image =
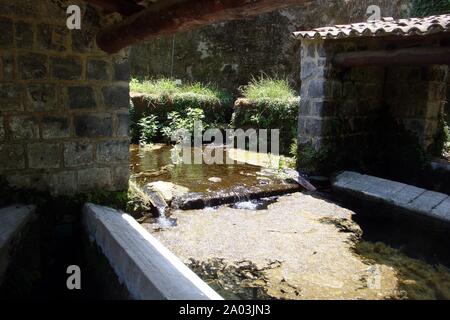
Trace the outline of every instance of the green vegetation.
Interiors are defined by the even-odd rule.
[[[450,0],[412,0],[412,10],[411,15],[415,17],[421,17],[440,14],[450,13]]]
[[[201,104],[207,103],[212,104],[224,104],[230,102],[231,98],[228,94],[211,86],[196,82],[197,83],[192,83],[180,84],[173,80],[169,79],[161,79],[140,81],[136,79],[132,79],[130,85],[130,91],[142,93],[148,95],[153,100],[160,101],[169,99],[179,103],[183,101],[194,101]]]
[[[267,101],[272,102],[289,101],[296,98],[295,92],[291,89],[289,84],[287,80],[279,79],[275,79],[270,77],[264,76],[259,77],[261,78],[255,78],[253,77],[249,84],[240,88],[243,97],[249,100],[254,101]]]
[[[139,120],[138,125],[138,126],[140,130],[140,141],[138,141],[142,144],[147,144],[151,143],[156,136],[157,136],[159,128],[159,123],[156,116],[154,115],[150,115]]]
[[[172,132],[183,127],[192,133],[194,121],[204,120],[203,126],[206,127],[207,125],[220,128],[226,127],[230,120],[232,111],[231,107],[232,101],[232,97],[225,92],[219,90],[211,86],[198,83],[192,83],[180,84],[173,80],[165,79],[140,81],[133,79],[130,85],[132,92],[143,93],[145,96],[141,106],[137,108],[133,105],[130,106],[130,115],[132,142],[137,143],[165,142],[169,142]],[[138,113],[136,109],[140,110]]]
[[[198,108],[188,108],[182,113],[175,111],[168,114],[169,123],[161,129],[162,133],[167,140],[170,141],[173,133],[180,130],[184,130],[192,136],[194,131],[195,126],[195,122],[201,121],[205,118],[203,110]],[[203,123],[203,129],[206,129],[207,124]]]
[[[274,129],[280,129],[280,153],[287,155],[290,154],[292,144],[297,135],[298,119],[298,109],[300,98],[295,96],[294,92],[290,87],[288,81],[264,77],[254,78],[248,85],[241,88],[241,92],[244,98],[236,103],[231,126],[237,128]]]

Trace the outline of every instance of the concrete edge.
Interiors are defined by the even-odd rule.
[[[113,209],[92,204],[86,204],[83,210],[83,222],[89,237],[101,250],[111,265],[118,277],[120,282],[125,285],[134,299],[141,300],[224,300],[171,252],[141,226],[137,221],[127,214]]]
[[[36,206],[30,205],[22,205],[18,204],[2,208],[0,208],[0,284],[2,283],[3,277],[8,267],[10,261],[11,247],[16,238],[20,237],[20,233],[28,223],[32,221],[36,210]]]
[[[419,215],[437,221],[450,224],[450,210],[448,210],[449,205],[445,206],[450,200],[448,195],[419,188],[409,185],[389,180],[367,175],[363,175],[356,172],[344,171],[336,175],[333,180],[332,187],[334,191],[340,194],[355,198],[385,205],[398,209],[404,212]],[[400,201],[398,197],[402,193],[407,193],[409,197],[405,197],[406,201]],[[435,201],[427,207],[427,196]]]

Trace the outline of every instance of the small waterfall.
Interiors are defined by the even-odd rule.
[[[171,219],[167,218],[166,213],[169,206],[161,194],[157,191],[148,186],[146,186],[142,189],[149,198],[149,200],[152,204],[157,210],[159,215],[157,219],[159,225],[163,228],[167,228],[171,227],[175,225],[173,219]]]

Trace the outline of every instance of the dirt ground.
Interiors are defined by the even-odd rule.
[[[353,212],[320,198],[301,193],[284,196],[264,210],[234,209],[226,206],[215,209],[173,212],[171,217],[177,220],[177,227],[162,230],[153,224],[143,224],[147,229],[186,263],[207,282],[226,298],[253,299],[381,299],[396,298],[400,296],[396,271],[390,266],[368,262],[356,254],[354,249],[361,236],[361,231],[358,225],[352,221]]]

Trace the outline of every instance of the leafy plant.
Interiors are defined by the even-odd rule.
[[[131,99],[130,101],[129,108],[129,116],[130,128],[131,142],[134,143],[138,143],[140,138],[140,130],[138,124],[139,120],[133,103]]]
[[[159,128],[159,123],[156,116],[154,115],[150,115],[139,120],[138,125],[140,129],[140,143],[143,144],[147,144],[152,142],[154,137],[158,134]]]
[[[162,128],[162,132],[168,141],[170,141],[172,137],[172,134],[180,130],[183,130],[192,135],[194,131],[195,125],[196,122],[201,121],[205,118],[203,109],[198,108],[187,108],[183,113],[176,111],[169,113],[168,117],[169,121],[168,125]],[[203,128],[206,129],[207,125],[203,123]]]

